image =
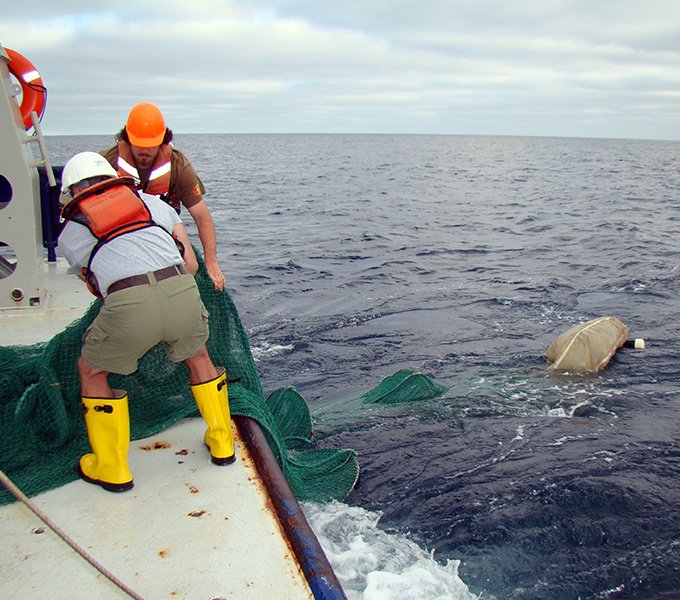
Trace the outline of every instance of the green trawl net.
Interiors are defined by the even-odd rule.
[[[402,369],[385,379],[377,386],[360,396],[365,403],[380,404],[391,404],[405,402],[412,402],[429,399],[436,398],[444,394],[449,388],[437,383],[423,374],[406,369]]]
[[[98,313],[102,301],[95,300],[83,317],[47,342],[30,346],[0,347],[0,468],[28,497],[77,479],[76,466],[80,456],[90,451],[83,415],[77,366],[83,333]],[[196,252],[200,264],[196,278],[203,302],[210,314],[210,336],[207,346],[214,365],[226,367],[231,414],[253,418],[260,424],[290,486],[297,499],[323,501],[345,498],[357,481],[359,468],[355,453],[349,450],[311,448],[311,420],[305,401],[291,387],[274,393],[266,401],[250,350],[248,340],[235,307],[228,293],[214,289],[200,255]],[[135,440],[154,435],[183,417],[199,415],[190,388],[188,368],[182,363],[172,363],[167,358],[163,344],[159,344],[140,360],[138,370],[130,376],[109,375],[110,387],[128,390],[129,400],[131,438]],[[3,488],[0,492],[0,504],[6,504],[15,498]]]

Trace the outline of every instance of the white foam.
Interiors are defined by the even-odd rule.
[[[339,580],[349,600],[475,600],[466,585],[458,576],[459,561],[450,560],[444,565],[439,564],[433,557],[406,536],[401,534],[384,532],[377,527],[381,514],[338,502],[323,504],[306,502],[301,506]]]
[[[260,346],[251,348],[251,353],[255,361],[259,361],[266,357],[269,357],[283,354],[294,350],[294,344],[285,345],[264,343]]]

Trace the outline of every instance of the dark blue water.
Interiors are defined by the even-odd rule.
[[[207,198],[218,231],[220,264],[248,332],[265,390],[293,384],[311,405],[320,446],[356,448],[362,469],[358,485],[343,505],[316,509],[313,523],[321,532],[345,588],[352,598],[465,598],[469,592],[484,599],[680,598],[680,437],[679,286],[680,142],[456,136],[197,135],[176,137],[176,146],[189,156],[210,192]],[[620,350],[603,372],[592,375],[560,375],[546,371],[543,353],[556,337],[579,322],[613,314],[648,344],[644,351]],[[380,407],[356,402],[357,395],[403,367],[419,371],[450,388],[442,399]],[[49,138],[53,162],[61,164],[75,151],[105,148],[113,140],[103,137]],[[396,558],[405,547],[424,554],[405,567]],[[353,530],[363,518],[374,519],[365,529]]]

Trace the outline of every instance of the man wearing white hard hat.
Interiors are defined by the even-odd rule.
[[[103,307],[84,335],[82,353],[78,364],[88,437],[93,451],[80,459],[79,470],[81,477],[110,491],[119,492],[132,488],[133,480],[127,461],[129,446],[129,417],[127,393],[123,390],[112,390],[107,382],[109,373],[128,375],[137,370],[138,360],[155,344],[165,341],[168,358],[174,362],[184,361],[189,368],[192,392],[201,413],[209,425],[204,439],[215,465],[234,462],[233,442],[224,369],[213,366],[205,344],[209,336],[208,316],[193,278],[197,265],[187,234],[176,211],[157,197],[135,191],[133,178],[119,177],[105,158],[95,152],[83,152],[69,160],[62,173],[63,226],[58,245],[71,266],[69,270],[83,278],[92,292],[104,300]]]

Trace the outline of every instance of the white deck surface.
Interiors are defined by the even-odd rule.
[[[64,259],[60,259],[55,263],[44,263],[46,286],[49,292],[42,306],[37,308],[7,309],[0,311],[0,345],[6,346],[15,345],[27,345],[48,340],[72,322],[82,316],[95,298],[87,289],[86,285],[76,275],[66,275],[67,264]]]
[[[202,441],[205,425],[201,419],[185,419],[149,439],[132,442],[129,462],[136,486],[128,492],[115,494],[79,480],[31,499],[66,534],[136,593],[146,599],[189,599],[193,600],[234,599],[278,600],[314,598],[282,535],[260,483],[251,458],[237,435],[236,444],[237,462],[221,467],[212,464]],[[0,508],[0,598],[17,600],[47,598],[54,600],[116,600],[130,597],[104,577],[50,530],[21,502]]]
[[[212,464],[202,439],[206,426],[202,419],[185,419],[151,438],[131,443],[129,461],[136,487],[119,495],[79,480],[31,499],[55,524],[104,567],[145,600],[297,599],[314,598],[282,533],[251,458],[235,429],[237,461],[221,468]],[[114,600],[131,598],[69,547],[21,502],[0,507],[0,599],[17,600]],[[3,310],[0,316],[0,345],[30,344],[49,339],[83,314],[94,298],[76,276],[64,276],[65,263],[46,265],[47,286],[52,291],[40,309]]]

